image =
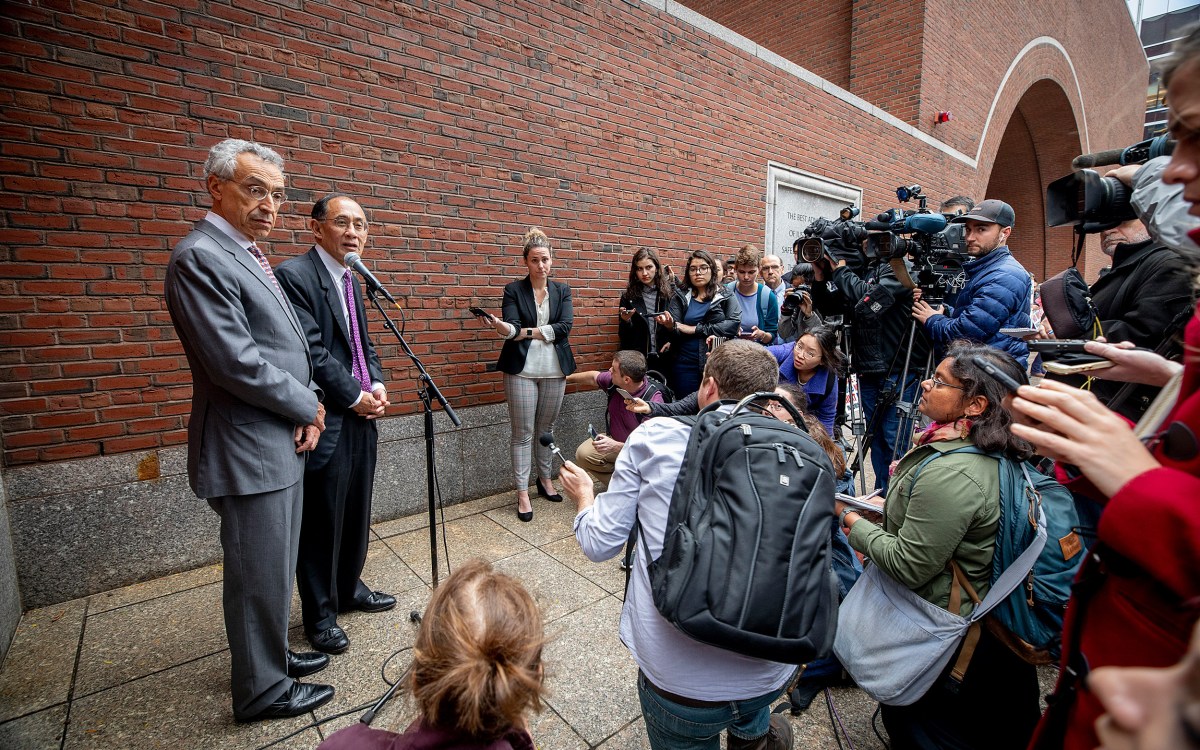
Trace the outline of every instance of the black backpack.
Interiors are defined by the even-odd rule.
[[[744,655],[783,663],[802,664],[830,654],[837,617],[837,582],[831,566],[830,545],[834,503],[834,473],[829,457],[804,430],[749,408],[752,401],[779,399],[803,426],[799,413],[773,393],[757,393],[742,400],[729,414],[711,406],[694,417],[676,417],[693,426],[669,508],[662,556],[647,565],[654,602],[662,616],[693,639]],[[649,560],[643,534],[642,554]]]

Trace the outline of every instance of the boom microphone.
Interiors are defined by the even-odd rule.
[[[1123,149],[1113,149],[1091,154],[1083,154],[1075,158],[1072,162],[1072,168],[1076,170],[1106,165],[1117,165],[1140,164],[1157,157],[1172,154],[1175,148],[1176,142],[1168,139],[1168,135],[1164,134],[1154,138],[1148,139]]]
[[[397,304],[395,299],[366,267],[357,253],[351,252],[345,255],[344,260],[344,265],[358,273],[363,279],[368,288],[373,292],[381,295],[394,305]]]

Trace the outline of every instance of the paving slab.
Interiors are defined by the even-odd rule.
[[[19,624],[0,673],[0,722],[33,713],[58,704],[65,704],[68,699],[87,608],[87,600],[80,599],[27,612]]]
[[[535,491],[531,489],[530,493],[534,516],[531,522],[522,522],[516,517],[517,507],[514,493],[514,503],[509,506],[503,506],[487,511],[485,515],[534,546],[538,546],[568,537],[573,536],[573,520],[576,514],[574,501],[552,502],[537,496]]]
[[[234,724],[229,689],[229,652],[223,652],[119,685],[73,701],[64,750],[99,750],[135,748],[202,748],[209,750],[256,748],[302,729],[314,719],[311,713],[289,719],[243,724]],[[310,750],[320,742],[318,732],[313,729],[273,747]]]
[[[0,748],[11,750],[60,750],[66,719],[67,705],[65,703],[0,724]]]
[[[446,543],[449,547],[450,565],[455,568],[473,557],[480,557],[491,562],[528,550],[531,545],[486,516],[478,514],[448,522],[443,526]],[[425,583],[432,583],[431,572],[428,530],[423,529],[390,537],[383,540]],[[440,533],[438,539],[439,578],[444,578],[447,574],[445,551]]]
[[[183,572],[89,596],[89,615],[95,615],[122,607],[214,583],[222,581],[223,567],[217,564]]]
[[[541,546],[540,549],[610,593],[623,599],[625,584],[625,572],[620,567],[620,557],[615,557],[607,561],[593,562],[586,557],[574,536],[566,538]]]
[[[461,503],[446,506],[438,510],[437,517],[440,525],[442,518],[449,521],[484,512],[509,503],[515,504],[515,493],[504,493],[506,494],[493,495]],[[428,528],[428,516],[427,511],[380,523],[372,527],[374,534],[380,539],[416,530]]]
[[[554,621],[607,596],[609,593],[539,549],[533,548],[524,552],[498,561],[494,564],[495,568],[519,579],[534,598],[546,622]]]
[[[611,595],[552,623],[548,628],[549,641],[544,658],[547,668],[547,703],[590,745],[595,745],[618,731],[641,713],[636,691],[637,667],[617,635],[622,602]]]
[[[227,649],[221,601],[222,584],[218,582],[145,601],[89,617],[80,654],[75,692],[76,696],[83,696]]]

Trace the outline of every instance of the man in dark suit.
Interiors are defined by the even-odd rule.
[[[311,227],[317,244],[304,255],[284,261],[276,271],[281,285],[293,304],[307,338],[316,383],[323,390],[328,408],[325,432],[307,464],[304,483],[304,519],[301,530],[297,577],[306,634],[313,647],[327,653],[342,653],[349,645],[348,637],[337,623],[337,613],[350,610],[383,611],[395,607],[395,597],[369,589],[360,578],[367,554],[373,484],[377,451],[377,429],[373,420],[382,415],[388,403],[381,364],[366,333],[366,316],[362,296],[353,272],[343,264],[348,253],[362,254],[370,228],[361,206],[345,195],[330,195],[313,204]]]
[[[269,236],[285,198],[281,156],[257,143],[231,139],[213,146],[204,165],[213,208],[174,249],[166,271],[165,296],[172,321],[185,351],[193,379],[192,409],[188,429],[188,471],[191,488],[220,515],[224,562],[223,609],[231,656],[234,719],[244,721],[296,716],[310,711],[333,698],[333,687],[293,680],[321,669],[329,662],[324,654],[295,654],[288,649],[288,621],[302,510],[302,478],[306,454],[316,446],[325,421],[302,327],[256,242]]]

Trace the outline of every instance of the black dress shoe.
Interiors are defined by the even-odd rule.
[[[366,599],[358,600],[353,603],[351,609],[366,612],[380,612],[389,610],[395,607],[396,603],[395,597],[383,592],[372,591]]]
[[[539,476],[536,481],[537,492],[539,496],[544,498],[551,502],[563,502],[563,496],[557,493],[553,494],[549,494],[544,490]]]
[[[311,711],[331,700],[334,695],[334,688],[330,685],[293,682],[290,688],[270,705],[258,713],[250,716],[236,717],[236,721],[242,723],[298,716]]]
[[[322,631],[308,635],[309,643],[317,650],[329,654],[338,654],[343,652],[349,647],[349,641],[344,631],[339,626],[335,625]]]
[[[329,662],[329,656],[319,653],[308,652],[298,653],[287,650],[287,675],[292,678],[301,678],[318,672],[326,667]]]

